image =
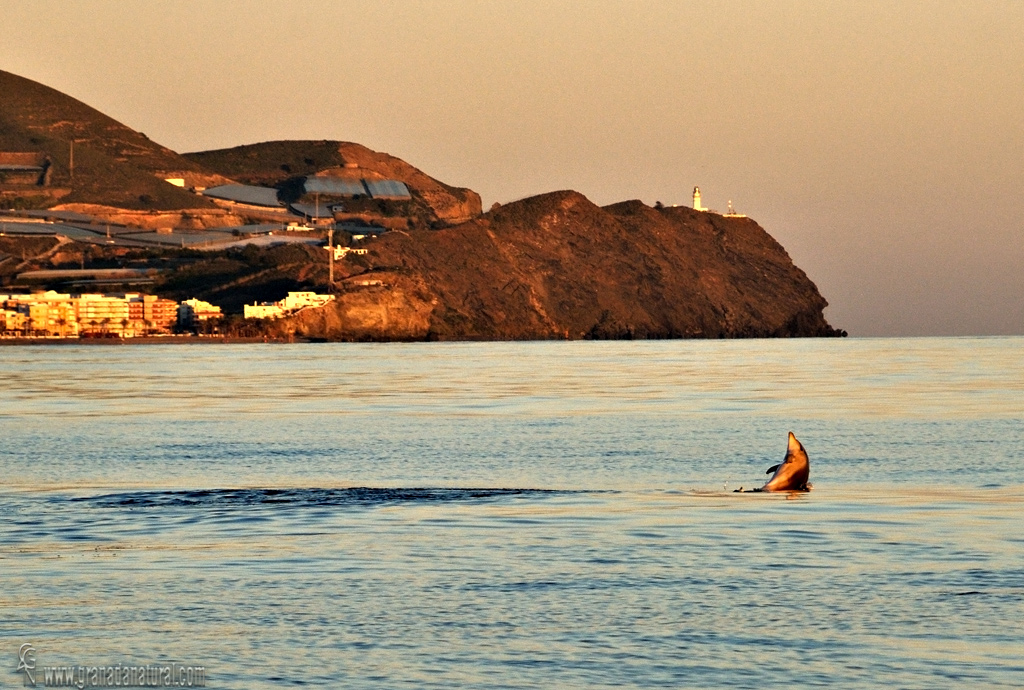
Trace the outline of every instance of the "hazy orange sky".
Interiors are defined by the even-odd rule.
[[[341,139],[397,155],[441,180],[479,191],[486,205],[569,187],[602,204],[633,198],[690,205],[693,185],[701,185],[705,205],[723,210],[730,199],[779,240],[832,304],[825,315],[853,335],[1024,334],[1024,2],[716,1],[407,1],[83,2],[1,0],[0,67],[66,92],[180,152],[277,139]]]

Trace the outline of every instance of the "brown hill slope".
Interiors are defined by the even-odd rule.
[[[276,186],[291,178],[321,174],[346,177],[399,180],[406,183],[415,200],[422,202],[430,211],[434,219],[449,223],[460,223],[479,215],[481,211],[480,195],[470,189],[454,187],[440,182],[400,159],[385,153],[377,152],[356,143],[332,141],[272,141],[226,149],[183,154],[185,158],[208,169],[248,184]],[[346,164],[357,167],[345,168]]]
[[[188,184],[215,184],[225,180],[221,176],[208,174],[199,166],[91,107],[52,88],[7,72],[0,71],[0,152],[33,152],[49,158],[52,167],[49,190],[62,189],[60,201],[64,203],[89,203],[140,209],[172,209],[213,207],[212,203],[165,182],[167,177],[185,177]],[[33,192],[46,193],[47,189],[25,190],[26,196]],[[74,163],[73,178],[71,168],[72,154]]]
[[[600,208],[575,191],[549,193],[509,204],[462,225],[434,232],[392,233],[371,243],[368,256],[347,258],[338,269],[343,289],[336,303],[322,310],[310,310],[280,324],[286,332],[333,339],[491,339],[826,336],[839,334],[825,321],[822,311],[827,304],[803,271],[795,267],[783,248],[753,221],[680,208],[654,209],[634,200]]]

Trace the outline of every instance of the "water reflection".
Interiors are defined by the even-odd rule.
[[[1024,352],[1015,339],[852,341],[361,345],[275,347],[5,348],[1,352],[0,558],[4,639],[35,642],[42,663],[203,662],[214,687],[245,688],[311,683],[336,687],[789,687],[816,684],[863,689],[883,682],[900,687],[1014,686],[1024,670],[1021,510],[1024,469]],[[761,485],[765,467],[782,459],[788,430],[796,431],[810,454],[815,490],[794,500],[768,494],[731,494],[732,487]]]

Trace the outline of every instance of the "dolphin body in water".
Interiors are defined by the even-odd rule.
[[[792,432],[789,432],[787,454],[782,462],[769,468],[765,474],[773,474],[762,488],[750,490],[756,492],[795,491],[809,491],[812,486],[808,483],[809,475],[809,459],[802,445],[796,438]],[[735,492],[744,492],[742,487]]]

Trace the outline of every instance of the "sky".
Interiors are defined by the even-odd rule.
[[[690,205],[694,186],[701,186],[704,206],[724,210],[729,200],[778,240],[829,301],[828,321],[855,336],[983,335],[1024,333],[1024,1],[647,0],[517,0],[354,1],[334,0],[215,2],[1,0],[0,68],[62,90],[180,153],[279,139],[334,139],[357,142],[401,158],[440,180],[479,191],[486,206],[559,189],[575,189],[601,205],[628,199]]]

